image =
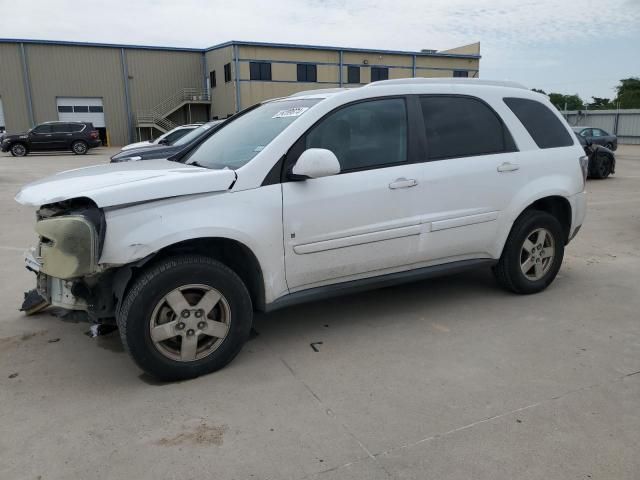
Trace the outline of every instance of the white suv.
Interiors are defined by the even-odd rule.
[[[95,322],[116,318],[125,347],[142,370],[164,380],[188,378],[215,371],[233,359],[249,336],[254,310],[269,311],[296,303],[483,266],[492,267],[499,284],[522,295],[541,291],[551,283],[561,266],[564,248],[581,227],[585,214],[586,156],[567,124],[544,96],[505,82],[409,79],[377,82],[361,88],[306,92],[261,103],[231,118],[220,130],[184,154],[178,162],[162,160],[96,166],[65,172],[25,186],[16,197],[18,202],[39,207],[36,228],[41,241],[26,257],[27,267],[37,273],[37,289],[51,305],[87,311]]]

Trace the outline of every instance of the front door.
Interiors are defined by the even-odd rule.
[[[290,167],[305,148],[323,148],[331,150],[341,163],[341,174],[302,181],[292,181],[283,183],[283,222],[285,249],[286,276],[288,287],[292,291],[374,275],[405,266],[415,262],[420,231],[420,215],[418,189],[421,178],[422,164],[412,162],[411,135],[407,120],[407,106],[405,98],[387,98],[356,103],[342,107],[330,114],[313,127],[289,152],[287,163]]]
[[[29,132],[30,149],[35,151],[48,150],[53,149],[53,137],[52,128],[51,124],[44,124],[36,127]]]

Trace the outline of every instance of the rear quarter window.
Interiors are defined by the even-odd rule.
[[[555,114],[545,105],[540,102],[528,99],[511,97],[503,99],[505,103],[518,118],[539,148],[544,149],[570,146],[574,144],[573,139],[565,127]]]

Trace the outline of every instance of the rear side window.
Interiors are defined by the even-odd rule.
[[[85,127],[85,125],[83,124],[71,124],[71,131],[74,132],[78,132],[82,131]]]
[[[424,118],[428,148],[428,159],[433,160],[510,152],[516,150],[511,136],[498,115],[487,105],[479,99],[461,96],[426,96],[420,98],[421,105]]]
[[[531,136],[539,148],[543,149],[569,146],[574,144],[574,141],[565,127],[553,112],[546,106],[538,101],[521,98],[504,98],[504,101],[520,121]]]

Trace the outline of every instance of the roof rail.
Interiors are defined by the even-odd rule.
[[[421,85],[426,84],[460,84],[473,85],[498,86],[523,89],[527,89],[528,88],[519,83],[511,81],[488,80],[473,78],[425,78],[420,77],[416,78],[408,78],[388,80],[373,82],[364,86],[365,88],[372,87],[390,85],[415,84]]]
[[[327,88],[323,89],[315,89],[297,92],[288,96],[291,97],[295,97],[311,95],[318,94],[330,94],[342,92],[348,90],[345,88]]]

